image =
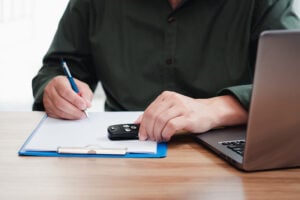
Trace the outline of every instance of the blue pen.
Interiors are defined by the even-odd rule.
[[[65,61],[62,60],[62,66],[64,70],[65,74],[67,77],[70,83],[72,88],[75,92],[81,96],[81,95],[77,86],[73,78],[67,65]]]
[[[79,96],[83,96],[82,95],[79,90],[74,80],[68,67],[66,62],[63,60],[61,61],[62,65],[62,66],[66,76],[67,76],[68,79],[74,92],[76,92]],[[88,117],[88,113],[85,111],[84,111],[87,117]]]

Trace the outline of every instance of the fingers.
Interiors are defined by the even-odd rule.
[[[164,92],[147,108],[139,121],[141,123],[140,127],[139,136],[140,140],[145,140],[147,139],[160,142],[161,141],[167,141],[177,132],[181,130],[185,129],[187,124],[185,118],[186,112],[185,108],[181,102],[178,98],[178,94],[171,92]]]
[[[44,96],[44,103],[45,109],[47,113],[50,117],[66,119],[79,119],[84,118],[84,113],[79,109],[73,105],[71,104],[63,98],[62,99],[56,91],[53,91],[50,96],[48,93],[45,93]]]
[[[78,82],[78,85],[81,85],[80,88],[82,91],[84,98],[75,93],[72,89],[67,79],[63,76],[58,76],[51,80],[45,88],[44,91],[43,101],[44,105],[46,111],[49,116],[57,118],[70,119],[80,119],[85,117],[83,110],[87,109],[90,105],[90,101],[85,99],[91,98],[91,93],[85,89],[82,88],[86,87],[83,83]]]
[[[153,132],[155,140],[160,141],[168,141],[171,137],[180,127],[176,124],[173,123],[177,121],[176,119],[178,118],[182,118],[182,110],[177,108],[174,106],[170,106],[170,107],[163,112],[162,112],[158,115],[154,125],[154,132]],[[171,130],[174,132],[168,132],[168,135],[164,134],[164,129]]]
[[[184,117],[185,116],[179,116],[181,117],[177,117],[170,120],[168,122],[162,131],[161,136],[162,134],[163,141],[169,141],[174,134],[184,134],[188,132],[186,130],[185,132],[186,125],[187,123]]]
[[[227,125],[238,124],[245,121],[246,115],[234,106],[231,105],[231,97],[222,96],[205,99],[195,99],[173,92],[163,92],[160,96],[151,103],[139,120],[140,124],[139,139],[142,140],[167,141],[175,134],[184,134],[188,132],[193,133],[202,133],[217,127]],[[238,115],[242,120],[236,120]]]
[[[140,124],[142,120],[143,116],[144,115],[140,115],[134,122],[136,124]]]
[[[142,134],[144,129],[144,133],[147,133],[147,137],[148,139],[157,141],[161,141],[162,139],[160,134],[155,134],[156,132],[157,126],[156,128],[157,120],[159,120],[159,116],[163,115],[169,108],[172,105],[165,99],[165,95],[160,95],[145,111],[143,116],[141,125],[140,129],[142,126],[142,132],[141,137],[145,136],[146,134]],[[165,124],[159,123],[161,124],[160,127],[164,125]],[[147,122],[148,123],[143,123],[143,122]]]
[[[145,126],[141,123],[139,136],[140,140],[151,140],[160,142],[165,141],[169,141],[174,134],[186,132],[185,130],[186,126],[185,118],[179,114],[176,114],[180,112],[174,112],[171,110],[167,111],[166,110],[166,115],[163,117],[158,116],[152,132],[149,132]]]
[[[155,121],[158,122],[154,124],[155,128],[154,128],[153,132],[147,132],[147,131],[146,127],[142,125],[144,123],[141,123],[139,135],[139,139],[142,140],[149,140],[161,142],[164,141],[169,141],[174,134],[180,134],[187,133],[187,131],[185,131],[187,123],[187,122],[184,116],[178,115],[167,114],[168,116],[169,117],[159,118]],[[170,113],[175,113],[177,112],[172,112],[170,109]]]
[[[79,89],[81,96],[86,102],[87,108],[90,108],[92,104],[91,103],[91,102],[93,98],[93,93],[91,89],[89,88],[88,84],[85,83],[76,79],[75,80],[75,81]]]

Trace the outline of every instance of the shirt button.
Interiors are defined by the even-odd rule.
[[[171,65],[173,62],[174,61],[170,58],[166,60],[166,64],[169,65]]]
[[[171,22],[175,21],[175,18],[172,16],[168,18],[168,23],[173,23]]]

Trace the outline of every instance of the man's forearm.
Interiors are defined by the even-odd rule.
[[[248,116],[248,112],[244,109],[237,99],[230,95],[223,95],[225,96],[220,96],[212,98],[211,100],[211,104],[214,108],[215,116],[213,128],[228,126],[238,125],[247,123]]]

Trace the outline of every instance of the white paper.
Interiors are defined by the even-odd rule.
[[[25,146],[25,150],[36,151],[57,151],[57,147],[81,147],[83,148],[91,146],[101,149],[102,148],[127,148],[127,152],[136,153],[156,153],[157,147],[157,143],[152,141],[127,140],[119,141],[112,141],[107,138],[107,127],[114,124],[129,123],[133,123],[142,112],[89,112],[89,118],[74,121],[70,120],[64,120],[47,117],[36,130],[31,139]]]

